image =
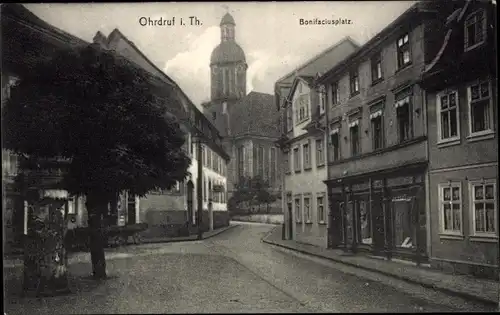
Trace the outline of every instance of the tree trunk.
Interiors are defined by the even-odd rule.
[[[106,272],[106,266],[104,248],[106,244],[107,240],[103,226],[103,216],[106,212],[109,199],[103,194],[89,194],[87,197],[87,203],[89,234],[90,251],[93,270],[93,277],[97,279],[104,279],[107,277]]]

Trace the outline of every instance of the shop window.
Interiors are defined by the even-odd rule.
[[[493,114],[492,101],[489,81],[485,81],[468,86],[468,99],[469,115],[470,119],[469,128],[471,136],[477,136],[493,133]]]
[[[479,10],[470,14],[465,21],[464,28],[465,26],[464,35],[464,50],[467,51],[481,45],[486,39],[487,27],[486,10]]]
[[[410,43],[409,42],[409,34],[405,34],[398,39],[397,44],[397,53],[398,67],[399,69],[403,68],[411,63]]]
[[[458,94],[455,90],[450,92],[442,93],[438,94],[437,99],[438,121],[438,131],[439,141],[442,142],[455,140],[460,138],[459,135],[459,121],[458,98]]]
[[[446,234],[458,235],[462,235],[462,206],[461,187],[460,183],[449,183],[445,184],[439,185],[439,204],[441,223],[441,233]]]
[[[412,199],[407,197],[406,194],[402,196],[396,196],[392,201],[394,217],[393,225],[394,231],[394,243],[396,247],[405,248],[411,248],[415,247],[413,236],[414,236],[414,226],[412,218]]]
[[[360,201],[358,205],[359,206],[360,226],[360,233],[361,243],[370,245],[372,244],[371,225],[371,221],[370,214],[367,203],[364,201]]]
[[[297,223],[301,223],[302,222],[301,211],[301,201],[300,197],[296,197],[295,200],[295,219]]]
[[[497,236],[497,216],[496,181],[494,180],[488,180],[486,181],[473,182],[470,184],[471,196],[471,206],[473,221],[473,229],[474,235],[481,236]]]

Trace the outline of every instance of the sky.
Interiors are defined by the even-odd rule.
[[[196,105],[209,99],[210,91],[210,72],[209,63],[211,52],[220,42],[220,20],[227,11],[234,17],[236,24],[236,41],[245,51],[248,68],[247,73],[247,92],[254,91],[273,94],[274,82],[329,47],[334,45],[345,36],[349,36],[362,45],[389,24],[412,5],[415,1],[373,1],[351,2],[345,1],[311,2],[252,2],[128,3],[25,4],[26,8],[47,22],[65,31],[90,42],[98,30],[107,37],[116,27],[154,63],[176,82]],[[315,19],[350,19],[352,24],[334,25],[300,25],[300,19]],[[175,16],[175,25],[167,26],[140,26],[141,17],[170,20]],[[200,25],[190,25],[189,19],[192,15],[200,21]],[[181,17],[186,25],[179,25]]]

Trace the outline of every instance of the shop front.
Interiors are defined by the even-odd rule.
[[[341,248],[349,252],[364,252],[379,256],[384,256],[390,259],[394,257],[411,260],[420,263],[427,260],[426,239],[425,186],[424,182],[425,164],[417,164],[401,169],[327,181],[330,201],[330,226],[328,238],[330,248]]]

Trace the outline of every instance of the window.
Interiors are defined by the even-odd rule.
[[[360,145],[359,124],[359,120],[354,120],[356,121],[351,122],[349,126],[350,131],[351,149],[351,156],[355,156],[359,154],[360,152]]]
[[[264,178],[264,169],[265,165],[264,160],[264,148],[261,146],[259,146],[258,149],[258,157],[257,161],[258,169],[258,174],[263,180]]]
[[[76,199],[73,195],[72,197],[68,198],[68,214],[75,214],[77,211],[76,206],[77,208]]]
[[[379,110],[375,112],[370,114],[372,139],[373,150],[377,150],[383,148],[383,127],[382,114],[382,110]]]
[[[288,175],[289,174],[292,172],[292,168],[291,164],[293,160],[292,156],[291,158],[292,151],[290,151],[283,154],[285,161],[284,160],[285,166],[285,171]]]
[[[310,197],[304,197],[304,218],[306,223],[310,223],[311,221],[310,201]]]
[[[301,170],[300,157],[299,152],[299,148],[297,147],[293,149],[293,156],[294,168],[295,172],[300,172]]]
[[[228,91],[229,79],[229,69],[225,68],[223,68],[223,94],[226,95],[227,95]]]
[[[300,197],[296,197],[298,198],[295,198],[295,219],[297,223],[300,223],[302,221],[301,214],[301,201]]]
[[[382,71],[381,56],[380,52],[373,57],[371,61],[372,77],[372,82],[375,83],[381,80],[382,78]]]
[[[325,160],[325,156],[323,143],[323,139],[321,137],[320,139],[316,139],[316,164],[317,166],[321,166],[324,165]]]
[[[193,147],[194,145],[193,140],[191,134],[188,134],[188,144],[189,152],[192,156],[193,154]]]
[[[439,141],[448,141],[460,138],[459,137],[459,122],[458,99],[458,95],[456,91],[449,92],[443,93],[438,94],[437,99],[438,121],[438,136]]]
[[[339,129],[337,128],[332,130],[330,136],[330,140],[331,156],[333,161],[337,161],[340,160],[340,150],[339,133]]]
[[[241,179],[244,175],[244,148],[245,147],[241,146],[239,147],[238,148],[238,179]]]
[[[411,58],[409,40],[409,35],[405,34],[398,39],[397,44],[397,50],[398,68],[402,68],[406,66],[411,63]]]
[[[397,94],[395,98],[397,100],[395,105],[396,109],[397,127],[398,134],[398,138],[400,143],[408,140],[412,137],[411,118],[411,108],[412,106],[411,101],[411,97],[410,88],[408,88],[403,91]]]
[[[479,10],[470,14],[465,21],[465,30],[464,47],[465,51],[472,49],[480,45],[485,41],[486,37],[487,28],[486,19],[486,14],[485,10]]]
[[[293,110],[291,105],[288,105],[287,109],[286,110],[286,119],[287,117],[286,124],[286,128],[287,132],[288,132],[292,131],[293,127]]]
[[[321,196],[317,196],[317,209],[318,223],[322,223],[321,224],[326,222],[326,215],[324,203],[324,197],[323,195]]]
[[[470,85],[468,88],[468,96],[470,124],[469,126],[471,136],[492,132],[493,118],[491,99],[491,94],[489,81],[483,81],[476,84]]]
[[[272,184],[274,184],[276,182],[277,164],[276,148],[274,147],[272,147],[270,153],[270,179]]]
[[[319,113],[322,114],[325,112],[326,98],[326,94],[324,86],[321,86],[319,93]]]
[[[495,180],[486,180],[488,181],[474,182],[470,183],[471,193],[471,208],[473,212],[472,216],[473,218],[473,227],[474,235],[482,236],[495,236],[497,232],[496,222],[497,211],[496,188],[496,184]]]
[[[462,235],[462,208],[461,187],[460,183],[449,183],[439,185],[439,207],[441,222],[441,232],[445,234],[451,234]]]
[[[339,89],[338,84],[336,81],[334,84],[333,82],[331,86],[332,92],[332,106],[336,105],[340,103]]]
[[[310,153],[310,147],[309,140],[307,143],[303,144],[303,149],[302,147],[303,153],[303,159],[304,169],[308,169],[311,168]]]
[[[354,71],[351,71],[350,76],[350,92],[351,96],[353,96],[359,93],[359,77],[358,70]]]
[[[215,120],[216,120],[216,113],[214,110],[212,113],[212,119]]]
[[[308,118],[309,118],[309,95],[307,94],[303,94],[305,95],[300,95],[295,102],[296,114],[296,122],[297,124],[302,122]]]
[[[212,168],[212,151],[207,146],[206,150],[207,150],[206,154],[207,158],[207,164],[206,166],[210,168]]]

